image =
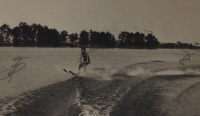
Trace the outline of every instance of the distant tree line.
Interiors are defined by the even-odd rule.
[[[19,25],[20,26],[17,26],[12,29],[10,29],[9,25],[5,24],[0,27],[1,35],[0,37],[1,43],[12,43],[14,47],[15,46],[42,46],[46,47],[50,46],[54,47],[55,46],[60,46],[65,43],[66,40],[68,35],[67,31],[63,31],[59,33],[56,29],[51,29],[46,26],[43,26],[39,24],[35,24],[29,25],[28,24],[24,22],[20,22]],[[11,40],[12,37],[12,42]]]
[[[176,43],[161,43],[159,46],[159,48],[168,48],[172,49],[177,48],[191,48],[189,49],[194,48],[199,48],[199,46],[195,46],[191,44],[187,43],[182,43],[179,41]]]
[[[151,34],[147,34],[147,35],[146,37],[144,33],[135,32],[137,33],[128,32],[124,31],[120,33],[118,39],[119,37],[119,46],[133,46],[137,48],[145,48],[143,47],[150,48],[157,48],[159,44],[159,42],[156,37]]]
[[[135,33],[123,31],[120,33],[117,40],[115,39],[114,35],[107,31],[108,32],[101,32],[90,30],[88,33],[85,29],[79,33],[81,34],[75,33],[68,34],[68,32],[64,30],[60,32],[55,29],[48,28],[47,26],[43,26],[39,24],[35,24],[29,25],[25,22],[20,22],[19,25],[11,29],[8,24],[3,24],[0,28],[0,45],[9,45],[18,47],[25,46],[51,47],[70,46],[82,46],[103,47],[124,47],[145,48],[157,48],[159,44],[159,42],[156,37],[151,34],[151,33],[146,35],[146,37],[144,33],[135,32],[137,33]]]

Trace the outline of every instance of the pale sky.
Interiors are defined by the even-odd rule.
[[[115,35],[116,38],[118,38],[118,34],[122,31],[135,32],[140,31],[138,32],[148,33],[149,31],[153,31],[153,34],[157,37],[160,42],[176,42],[178,41],[192,43],[196,42],[200,42],[200,0],[0,0],[0,25],[7,24],[12,28],[15,26],[18,26],[19,22],[26,22],[30,25],[34,23],[48,26],[50,28],[55,28],[59,31],[65,30],[69,33],[73,33],[75,32],[79,33],[83,30],[108,31]]]

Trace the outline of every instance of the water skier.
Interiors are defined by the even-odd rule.
[[[86,48],[84,47],[82,47],[81,50],[80,59],[79,70],[79,72],[82,67],[84,68],[84,73],[86,71],[86,67],[90,62],[89,54],[86,52]]]

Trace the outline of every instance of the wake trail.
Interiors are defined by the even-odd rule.
[[[183,104],[183,100],[186,100],[185,97],[190,98],[188,93],[192,93],[197,96],[197,91],[199,87],[200,75],[199,71],[200,67],[196,65],[187,67],[181,67],[177,66],[175,67],[172,63],[160,61],[150,61],[146,62],[134,64],[120,68],[114,67],[100,67],[89,70],[87,72],[81,73],[77,76],[63,82],[56,83],[40,89],[30,92],[23,94],[22,97],[18,96],[18,97],[8,101],[3,105],[2,105],[0,114],[5,115],[28,116],[61,116],[65,115],[74,116],[114,116],[147,115],[151,116],[155,115],[166,116],[170,114],[174,115],[178,113],[173,110],[176,105],[181,110],[180,104]],[[197,98],[194,99],[198,100]]]

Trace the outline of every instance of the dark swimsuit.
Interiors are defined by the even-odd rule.
[[[89,54],[88,56],[86,52],[85,53],[81,53],[81,55],[83,59],[83,61],[86,63],[80,63],[79,67],[83,67],[84,64],[85,66],[89,64],[90,62]],[[87,60],[88,57],[88,62]]]
[[[86,61],[87,63],[87,57],[86,53],[82,53],[83,61]],[[88,58],[88,60],[89,60],[89,59]]]

